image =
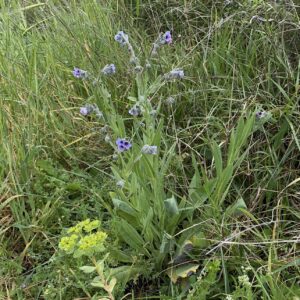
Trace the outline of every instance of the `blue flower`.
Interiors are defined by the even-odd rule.
[[[86,116],[93,112],[94,111],[94,107],[92,105],[88,104],[86,104],[86,105],[80,108],[80,114],[84,116]]]
[[[101,72],[105,75],[111,75],[116,73],[116,68],[114,64],[110,64],[108,65],[107,65],[103,68]]]
[[[74,77],[79,78],[87,78],[87,71],[82,70],[78,68],[74,67],[73,73]]]
[[[164,43],[169,44],[173,43],[172,42],[172,37],[170,31],[166,31],[163,36],[164,42]]]
[[[132,146],[132,144],[128,141],[125,139],[118,138],[116,141],[116,144],[119,152],[123,152],[129,150]]]
[[[124,46],[128,41],[128,35],[123,32],[124,31],[119,31],[115,36],[114,38],[116,42],[117,41],[121,46]]]

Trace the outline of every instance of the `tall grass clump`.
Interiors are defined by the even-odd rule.
[[[294,299],[300,298],[299,247],[299,163],[300,159],[299,116],[299,8],[295,2],[261,1],[55,1],[51,2],[15,1],[1,3],[0,76],[2,90],[0,118],[1,122],[0,173],[2,181],[0,207],[0,298],[7,299]]]

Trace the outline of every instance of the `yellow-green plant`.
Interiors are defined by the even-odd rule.
[[[103,231],[99,229],[101,224],[99,220],[93,220],[87,219],[66,230],[68,234],[60,239],[59,248],[68,254],[73,254],[74,259],[82,256],[86,256],[89,258],[93,265],[88,265],[80,267],[83,272],[88,274],[89,273],[96,272],[97,276],[92,280],[91,285],[95,287],[100,287],[106,291],[110,300],[114,300],[113,291],[117,282],[116,278],[107,274],[105,262],[109,254],[107,253],[98,260],[97,259],[100,253],[104,253],[106,251],[105,242],[108,235]]]

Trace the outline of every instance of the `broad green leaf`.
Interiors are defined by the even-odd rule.
[[[106,291],[112,293],[113,290],[117,282],[117,279],[114,277],[110,280],[109,285],[106,290]]]
[[[101,280],[99,276],[95,277],[91,283],[91,284],[93,287],[104,288],[104,284],[99,280]]]
[[[170,268],[167,272],[170,278],[173,283],[176,283],[179,278],[186,278],[191,275],[197,272],[197,270],[199,266],[199,264],[195,264],[190,263],[179,266]]]
[[[247,208],[246,204],[243,199],[244,198],[239,198],[234,204],[230,206],[226,209],[225,214],[228,216],[238,216],[242,214],[243,210],[247,210]]]
[[[209,242],[204,233],[205,232],[199,231],[191,237],[191,241],[192,241],[194,247],[199,249],[203,248],[207,248],[209,246]]]
[[[165,232],[164,233],[162,239],[161,245],[160,248],[160,253],[163,254],[170,252],[170,251],[173,246],[175,242],[173,239],[173,237]]]
[[[130,215],[135,217],[136,215],[136,211],[127,203],[123,201],[116,198],[113,198],[112,200],[115,208],[118,210],[122,211]]]
[[[117,225],[119,236],[120,238],[124,240],[125,244],[126,243],[134,249],[138,250],[139,251],[144,252],[144,247],[143,249],[144,241],[141,236],[136,230],[136,229],[123,219],[117,223]]]
[[[119,267],[110,269],[110,275],[111,277],[115,277],[118,283],[126,284],[128,281],[133,280],[139,276],[139,274],[144,274],[145,272],[145,267],[143,266],[138,267],[132,266],[121,266]]]
[[[114,258],[119,262],[131,263],[133,262],[133,258],[129,255],[124,252],[124,251],[116,249],[110,249],[109,252],[110,250],[110,255]]]

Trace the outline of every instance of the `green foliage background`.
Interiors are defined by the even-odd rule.
[[[220,1],[180,0],[156,1],[136,0],[96,1],[34,1],[0,0],[0,33],[0,139],[0,299],[96,299],[101,295],[89,285],[90,277],[78,270],[86,261],[73,259],[60,253],[58,243],[64,230],[87,218],[100,220],[110,239],[110,267],[119,274],[118,299],[159,299],[225,299],[230,293],[234,299],[299,299],[300,229],[300,132],[299,121],[300,33],[299,4],[295,1]],[[161,31],[172,30],[173,45],[161,49],[147,77],[148,87],[161,75],[177,67],[184,68],[186,77],[183,81],[162,85],[157,93],[149,94],[155,104],[160,104],[159,121],[145,120],[147,129],[136,141],[140,147],[146,139],[160,143],[159,157],[144,157],[132,168],[135,157],[128,155],[124,161],[113,161],[113,148],[104,141],[100,133],[101,124],[94,118],[82,118],[78,109],[87,102],[96,102],[115,123],[117,130],[126,130],[128,136],[138,132],[136,123],[128,118],[128,110],[142,88],[128,62],[128,53],[113,40],[118,30],[125,30],[129,35],[137,55],[143,62],[147,59],[153,42]],[[115,76],[104,81],[114,108],[104,107],[102,90],[74,79],[71,72],[76,66],[96,74],[105,64],[114,63],[118,71]],[[251,282],[251,288],[242,285],[238,278],[246,273],[242,267],[248,267],[247,275]],[[255,119],[254,113],[260,109],[267,111],[269,116],[261,120]],[[127,177],[124,191],[117,190],[116,179]],[[168,107],[163,101],[170,96],[176,99],[175,105]],[[197,269],[183,278],[184,270]],[[180,271],[176,259],[185,269]],[[148,131],[149,123],[156,130]],[[179,279],[174,281],[174,272]]]

